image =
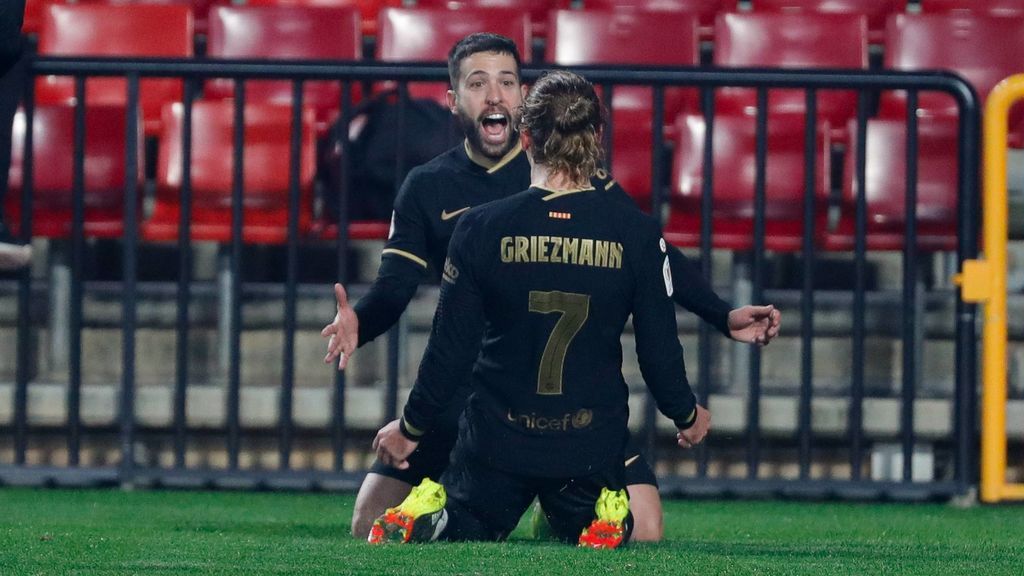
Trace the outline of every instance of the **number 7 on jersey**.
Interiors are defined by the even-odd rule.
[[[529,291],[529,311],[543,314],[554,313],[561,314],[549,337],[541,358],[538,372],[537,395],[562,395],[564,361],[570,344],[589,316],[589,295],[556,291]]]

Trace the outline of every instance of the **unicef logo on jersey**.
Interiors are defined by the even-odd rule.
[[[568,431],[572,429],[583,429],[589,427],[593,421],[593,412],[588,409],[580,409],[574,413],[568,412],[558,416],[548,417],[534,413],[526,414],[517,414],[510,410],[506,414],[506,420],[529,430],[552,431]]]

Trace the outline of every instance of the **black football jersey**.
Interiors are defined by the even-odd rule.
[[[662,412],[681,426],[690,424],[697,403],[686,378],[682,349],[678,341],[673,302],[674,282],[666,245],[654,220],[602,188],[563,193],[530,187],[526,192],[463,213],[450,243],[434,325],[416,383],[404,410],[404,422],[411,433],[428,432],[461,386],[470,379],[473,387],[460,432],[460,440],[475,456],[500,469],[530,475],[560,477],[584,475],[613,465],[621,456],[626,435],[628,389],[621,373],[621,334],[628,318],[632,315],[640,369]]]

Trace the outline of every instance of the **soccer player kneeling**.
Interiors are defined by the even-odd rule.
[[[524,101],[519,138],[531,164],[531,187],[521,193],[464,212],[450,241],[437,313],[419,374],[401,419],[382,428],[373,442],[379,461],[402,469],[424,435],[428,435],[460,386],[468,379],[473,385],[450,464],[438,482],[425,480],[398,506],[388,509],[374,524],[369,537],[371,543],[447,540],[501,540],[507,536],[537,497],[555,534],[564,541],[595,548],[615,548],[629,540],[631,524],[624,469],[629,391],[621,373],[621,332],[632,315],[640,369],[661,411],[677,425],[679,445],[690,447],[702,441],[710,426],[710,413],[699,405],[687,381],[671,298],[673,287],[666,245],[654,220],[590,185],[602,157],[600,142],[605,119],[592,84],[565,70],[540,77]]]

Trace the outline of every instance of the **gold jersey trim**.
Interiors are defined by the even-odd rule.
[[[420,265],[426,269],[428,266],[427,262],[423,259],[409,252],[403,250],[391,248],[386,248],[382,250],[382,254],[393,254],[404,257]]]
[[[410,424],[403,416],[402,421],[406,430],[412,435],[417,437],[425,435],[426,431],[418,428]]]
[[[544,201],[548,201],[571,194],[582,192],[594,191],[596,189],[592,186],[577,189],[561,190],[554,190],[541,186],[536,186],[536,188],[550,192],[551,193],[541,199]]]
[[[476,164],[486,169],[488,174],[492,174],[496,172],[506,165],[518,155],[522,150],[521,145],[518,141],[513,148],[500,159],[495,161],[477,154],[470,146],[468,140],[464,140],[464,148],[469,159]]]

